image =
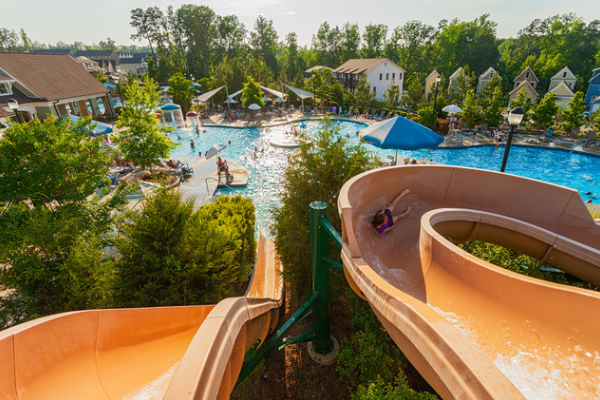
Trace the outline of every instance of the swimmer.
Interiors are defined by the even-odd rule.
[[[395,208],[397,204],[402,198],[410,193],[410,189],[405,189],[392,201],[393,202],[377,212],[372,218],[371,224],[378,234],[382,235],[392,229],[399,219],[405,216],[410,212],[411,208],[410,206],[400,215],[393,216],[392,212]]]

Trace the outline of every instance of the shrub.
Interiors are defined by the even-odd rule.
[[[147,200],[141,213],[129,215],[132,223],[124,228],[124,234],[116,241],[121,258],[117,263],[117,299],[119,306],[145,307],[215,303],[231,293],[238,283],[248,278],[255,246],[254,239],[248,240],[248,231],[254,231],[254,207],[249,199],[221,197],[215,204],[202,207],[195,212],[192,200],[182,201],[180,192],[161,190]]]
[[[336,215],[336,200],[341,187],[347,180],[371,167],[374,163],[371,157],[362,145],[349,146],[346,138],[338,134],[339,128],[328,119],[326,119],[313,144],[302,143],[297,151],[290,157],[282,185],[281,208],[272,211],[274,223],[275,243],[284,268],[284,278],[289,282],[293,299],[297,301],[306,298],[311,292],[311,265],[310,248],[309,203],[318,200],[326,202],[330,208],[330,220],[336,229],[341,230],[341,224]],[[339,250],[332,251],[331,257],[339,258]]]
[[[433,400],[438,399],[438,397],[428,392],[417,392],[409,387],[405,376],[398,376],[394,384],[387,383],[380,379],[377,380],[367,385],[361,385],[356,392],[352,394],[352,400]]]

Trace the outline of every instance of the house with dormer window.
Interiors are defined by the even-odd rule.
[[[539,83],[539,80],[535,74],[531,67],[527,66],[525,69],[514,78],[514,82],[513,89],[514,89],[521,85],[525,80],[529,83],[531,87],[537,91],[537,87]]]
[[[16,116],[8,106],[8,100],[15,99],[19,105],[18,113],[26,122],[35,118],[44,119],[47,115],[60,116],[70,112],[76,115],[87,116],[105,114],[111,117],[115,115],[109,90],[68,55],[64,54],[32,53],[0,52],[0,118],[12,118]]]
[[[568,104],[574,96],[574,90],[577,78],[569,68],[566,66],[557,73],[551,77],[549,88],[547,93],[554,93],[556,97],[556,103],[561,107],[566,108]]]
[[[494,77],[494,76],[498,76],[500,79],[500,77],[497,72],[493,67],[490,67],[479,76],[478,81],[477,89],[476,93],[479,94],[482,92],[486,85],[490,83]]]
[[[464,68],[460,67],[451,75],[450,74],[449,81],[448,92],[454,90],[454,91],[458,90],[458,77],[463,73],[463,69]]]
[[[406,71],[387,58],[377,58],[375,59],[353,59],[349,60],[337,68],[332,71],[334,76],[344,87],[344,89],[354,91],[361,75],[365,75],[370,86],[371,90],[375,92],[375,98],[380,101],[384,100],[384,95],[390,86],[397,86],[401,97],[402,96],[404,75]]]
[[[589,79],[589,84],[587,92],[585,98],[585,102],[589,108],[592,104],[592,100],[596,98],[600,97],[600,68],[595,68],[592,72],[592,76],[590,80]]]
[[[440,73],[436,70],[434,70],[426,77],[425,82],[425,98],[426,98],[428,102],[431,98],[433,94],[433,89],[436,87],[434,86],[437,82],[437,79],[441,77]]]

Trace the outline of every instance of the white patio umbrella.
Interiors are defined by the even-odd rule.
[[[452,104],[443,108],[442,111],[449,113],[449,114],[460,113],[462,112],[462,110],[459,106]]]
[[[224,102],[224,103],[229,104],[234,104],[238,103],[237,101],[231,98],[227,98]]]
[[[265,102],[268,102],[273,101],[271,99],[265,96],[266,97],[264,97],[261,99]]]
[[[253,103],[248,106],[248,109],[253,110],[260,110],[261,108],[261,106],[255,103]]]
[[[277,97],[277,98],[272,101],[278,103],[282,103],[285,101],[279,97]]]

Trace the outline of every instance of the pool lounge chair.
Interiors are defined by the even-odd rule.
[[[591,130],[587,132],[584,138],[583,147],[584,148],[588,147],[592,142],[597,135],[597,131],[596,131]]]

